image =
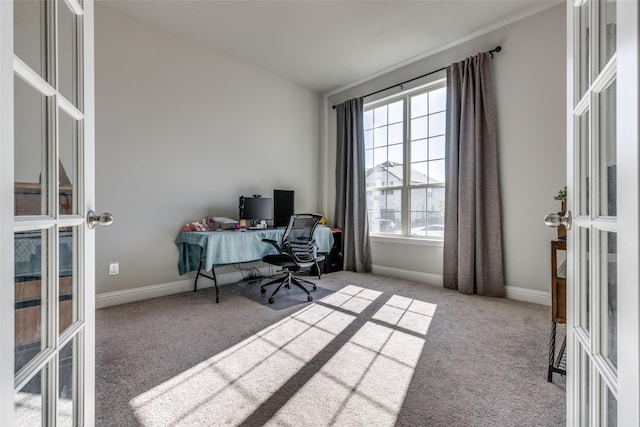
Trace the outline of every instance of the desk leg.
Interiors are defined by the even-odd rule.
[[[197,286],[198,276],[202,276],[213,280],[216,294],[216,303],[219,303],[219,290],[217,284],[217,279],[215,273],[215,266],[212,267],[212,276],[209,276],[201,272],[202,266],[204,259],[203,248],[201,248],[200,253],[200,258],[199,267],[195,278],[194,285],[194,292],[197,291]]]

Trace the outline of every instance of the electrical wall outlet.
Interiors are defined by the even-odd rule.
[[[118,275],[119,273],[119,263],[117,262],[113,262],[109,264],[109,275]]]

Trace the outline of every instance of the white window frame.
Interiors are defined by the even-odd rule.
[[[441,247],[443,243],[443,237],[411,235],[411,206],[410,193],[413,188],[444,188],[445,184],[411,184],[411,168],[406,166],[411,164],[411,149],[410,128],[411,124],[410,113],[410,101],[411,97],[446,87],[446,78],[442,78],[424,85],[390,96],[370,102],[365,103],[364,112],[369,111],[381,106],[391,104],[400,100],[404,100],[403,122],[403,186],[395,185],[367,187],[365,191],[394,191],[399,190],[401,194],[401,216],[400,233],[371,232],[371,228],[369,233],[372,240],[382,242],[396,242],[401,241],[405,243]]]

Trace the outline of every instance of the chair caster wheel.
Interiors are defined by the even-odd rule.
[[[313,287],[313,291],[316,291],[316,286],[314,283]]]
[[[266,293],[266,289],[262,288],[261,289],[261,293],[264,294]]]
[[[309,302],[313,301],[313,297],[309,295],[307,299]]]
[[[274,303],[274,299],[272,296],[271,298],[269,298],[268,302],[270,303],[268,304],[272,304]]]

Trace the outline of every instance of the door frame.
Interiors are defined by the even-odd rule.
[[[14,72],[13,1],[0,0],[0,283],[9,284],[14,282],[14,126],[13,98]],[[79,318],[84,321],[83,331],[77,338],[78,369],[82,371],[76,392],[79,397],[76,410],[79,416],[77,424],[91,426],[95,424],[95,231],[86,227],[86,219],[79,225],[80,231],[79,259],[84,262],[78,266],[79,281],[85,285],[78,293]],[[78,192],[79,198],[78,215],[85,215],[90,210],[95,210],[95,148],[94,39],[94,0],[84,0],[82,5],[83,15],[82,53],[84,61],[84,77],[83,86],[84,106],[83,165],[79,173]],[[14,286],[0,286],[0,367],[0,414],[13,414],[15,397],[14,348]],[[81,7],[76,0],[58,0],[72,3],[74,9]],[[10,417],[3,425],[13,426],[13,416]],[[47,410],[47,416],[56,416]]]
[[[13,146],[14,130],[13,95],[13,1],[0,1],[0,283],[11,284],[14,280],[14,233],[13,229],[14,221],[14,187],[14,150]],[[13,414],[14,394],[14,286],[0,286],[0,345],[0,413],[7,414]]]
[[[617,357],[616,393],[618,426],[640,425],[640,371],[640,267],[640,153],[638,146],[640,134],[637,121],[640,112],[639,81],[639,35],[640,9],[636,1],[618,0],[616,4],[617,37],[616,60],[616,118],[617,210]],[[566,426],[575,426],[580,422],[580,363],[574,328],[578,316],[576,272],[581,266],[577,264],[577,233],[578,227],[574,227],[567,239],[567,351],[568,356]],[[574,5],[577,1],[567,0],[567,154],[568,210],[577,214],[579,209],[575,204],[574,174],[579,173],[574,148],[576,142],[574,134],[574,88]],[[593,405],[601,403],[600,395],[601,391],[592,389],[599,401],[592,399],[591,418],[592,425],[600,425],[601,420],[592,416],[601,414],[601,407],[594,409]],[[594,385],[593,370],[590,385]],[[591,298],[600,298],[594,294]]]

